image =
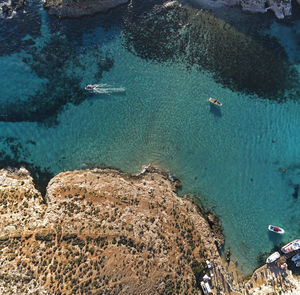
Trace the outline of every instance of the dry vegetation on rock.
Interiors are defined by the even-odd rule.
[[[247,284],[240,283],[230,267],[221,260],[216,245],[221,246],[224,239],[213,215],[203,216],[196,205],[191,200],[181,198],[176,195],[176,182],[170,180],[168,175],[151,168],[137,176],[126,174],[113,170],[86,170],[60,173],[49,182],[45,199],[41,195],[34,187],[32,179],[26,170],[22,169],[12,172],[0,170],[0,294],[161,294],[201,294],[199,287],[199,275],[203,275],[206,268],[205,260],[209,259],[213,267],[211,271],[213,293],[218,294],[222,289],[222,294],[259,294],[264,281],[258,283],[256,274]],[[284,281],[284,276],[280,276],[280,282]]]
[[[64,172],[53,178],[48,185],[45,205],[40,193],[35,190],[32,180],[27,171],[23,169],[14,174],[2,169],[0,193],[1,230],[0,245],[1,260],[0,273],[0,292],[8,294],[199,294],[197,276],[205,267],[205,257],[211,253],[207,251],[207,242],[214,249],[214,238],[209,236],[210,226],[199,213],[197,208],[191,201],[177,197],[175,193],[175,187],[166,176],[157,172],[147,173],[141,176],[134,176],[120,173],[112,170],[82,171]]]

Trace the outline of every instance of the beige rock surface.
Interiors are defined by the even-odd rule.
[[[198,207],[189,200],[180,198],[175,193],[176,185],[168,179],[167,174],[162,174],[155,169],[138,176],[125,174],[112,170],[86,170],[61,173],[52,179],[47,187],[46,204],[38,191],[34,188],[32,179],[26,170],[22,169],[14,173],[2,169],[0,176],[1,229],[3,234],[0,240],[0,293],[11,294],[166,294],[199,294],[196,275],[204,272],[206,268],[205,260],[210,258],[212,265],[222,265],[215,243],[223,243],[219,231],[213,233],[207,221],[198,211]]]
[[[222,260],[215,245],[224,243],[216,220],[211,214],[205,217],[191,200],[178,197],[176,193],[176,186],[180,186],[180,182],[171,180],[169,175],[147,166],[140,175],[131,175],[112,170],[82,170],[62,173],[56,176],[49,182],[45,201],[35,188],[32,179],[26,170],[22,169],[12,172],[0,170],[0,227],[1,231],[0,244],[0,294],[201,294],[198,278],[206,273],[211,277],[210,283],[214,294],[268,294],[268,290],[281,287],[283,294],[296,294],[300,283],[290,273],[264,267],[258,270],[249,281],[242,281],[232,261],[228,264]],[[207,268],[206,260],[210,261],[211,269]],[[267,271],[269,276],[259,274]]]

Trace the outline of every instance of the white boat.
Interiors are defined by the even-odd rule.
[[[124,92],[127,90],[123,87],[112,87],[111,85],[105,84],[89,84],[85,86],[85,90],[92,92],[96,94],[110,94],[120,92]]]
[[[267,264],[271,263],[275,261],[279,258],[280,258],[280,254],[279,252],[275,252],[269,256],[266,260],[266,261]]]
[[[215,105],[220,106],[222,106],[222,103],[216,99],[215,99],[211,97],[209,98],[209,102],[210,102]]]
[[[291,258],[294,263],[295,261],[295,264],[297,260],[300,260],[300,254],[297,254],[295,255]]]
[[[287,244],[281,248],[281,251],[285,254],[295,251],[300,249],[300,240],[298,239],[295,240]]]
[[[85,86],[85,90],[90,91],[92,91],[98,87],[99,87],[100,84],[89,84]]]
[[[268,230],[279,234],[283,234],[285,233],[284,229],[281,228],[276,226],[270,225],[268,226]]]

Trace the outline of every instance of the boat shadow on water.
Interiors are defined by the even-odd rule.
[[[210,104],[210,114],[211,112],[214,116],[218,117],[222,117],[222,113],[220,107],[216,106],[217,105]]]
[[[277,246],[281,243],[282,243],[282,235],[280,235],[276,233],[274,233],[270,231],[268,231],[268,237],[270,241],[274,244],[274,247]]]

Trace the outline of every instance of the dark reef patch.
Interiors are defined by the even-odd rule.
[[[107,36],[101,36],[104,38],[93,38],[87,42],[96,45],[108,43],[116,37],[118,37],[121,31],[120,24],[124,14],[126,11],[126,7],[121,6],[110,10],[106,13],[102,13],[96,14],[92,16],[84,16],[77,18],[67,19],[69,18],[57,18],[56,16],[50,15],[48,17],[48,26],[51,34],[55,34],[59,32],[65,36],[68,41],[73,43],[77,46],[84,46],[83,39],[84,35],[92,33],[100,27],[109,35],[109,39]]]
[[[294,185],[294,191],[292,195],[294,199],[298,199],[299,189],[299,184],[295,184],[297,185]]]
[[[20,11],[16,13],[18,14],[12,18],[0,18],[0,38],[1,42],[0,51],[0,56],[11,54],[15,52],[19,52],[27,49],[31,46],[33,42],[32,40],[40,36],[41,23],[41,19],[38,10],[39,5],[38,1],[27,1],[25,6],[26,14]],[[13,8],[17,8],[18,3],[13,3],[17,1],[12,1]],[[28,36],[30,36],[33,39],[28,39]],[[22,9],[19,9],[23,7],[18,7],[18,11]]]
[[[289,61],[282,46],[278,43],[276,39],[268,36],[253,38],[240,32],[229,24],[205,12],[191,7],[175,4],[170,6],[157,5],[147,13],[141,11],[137,17],[137,10],[129,8],[123,23],[124,39],[124,45],[126,49],[142,58],[159,62],[172,61],[180,61],[185,63],[187,67],[196,67],[200,70],[209,70],[216,81],[233,90],[257,95],[261,97],[285,102],[284,94],[286,89],[291,89],[297,85],[298,73]]]
[[[78,105],[89,97],[89,93],[85,90],[81,84],[82,80],[81,76],[86,70],[86,66],[84,62],[84,54],[79,51],[61,35],[55,35],[41,47],[32,47],[28,52],[28,57],[24,58],[23,60],[37,76],[45,81],[43,87],[25,99],[15,98],[0,106],[0,113],[6,115],[0,117],[0,121],[21,122],[19,121],[42,122],[48,126],[57,123],[56,116],[68,104]],[[108,54],[102,53],[101,49],[97,48],[88,52],[88,53],[97,64],[94,76],[95,82],[101,78],[104,71],[109,71],[113,65],[113,58]]]
[[[17,138],[11,137],[0,137],[0,145],[3,147],[0,151],[0,169],[5,168],[11,170],[17,169],[21,167],[25,167],[31,174],[32,178],[33,177],[36,188],[41,192],[44,198],[45,196],[47,184],[54,175],[49,168],[42,168],[38,166],[34,165],[30,159],[30,154],[28,151],[21,143]]]

